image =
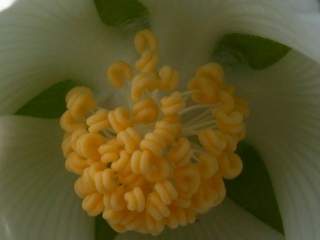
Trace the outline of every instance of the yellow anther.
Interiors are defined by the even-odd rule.
[[[243,167],[243,164],[241,158],[236,154],[232,153],[230,154],[224,154],[218,158],[220,169],[221,173],[225,179],[233,179],[239,176],[242,171]]]
[[[141,142],[140,147],[142,150],[146,150],[151,152],[156,156],[160,157],[161,156],[163,151],[166,146],[166,143],[162,141],[162,139],[157,138],[157,135],[151,132],[152,133],[147,133],[144,138]]]
[[[108,68],[107,72],[107,76],[110,81],[114,87],[119,88],[123,86],[125,82],[131,80],[133,76],[133,72],[131,68],[127,63],[120,61],[114,63]]]
[[[103,202],[103,198],[101,194],[97,193],[93,193],[93,194],[86,196],[82,203],[82,208],[87,212],[89,216],[96,216],[103,212],[104,207]]]
[[[215,175],[218,171],[219,169],[219,165],[217,160],[214,156],[204,152],[204,153],[199,154],[198,159],[199,159],[198,166],[199,172],[201,177],[206,179],[211,177]]]
[[[144,73],[148,73],[155,72],[158,61],[159,61],[157,53],[153,51],[145,51],[141,56],[141,57],[136,63],[136,68],[140,71]]]
[[[195,222],[196,220],[196,212],[193,210],[188,208],[186,209],[184,208],[174,207],[170,209],[171,213],[170,217],[167,220],[166,218],[166,223],[171,229],[175,229],[180,226],[186,226],[187,224],[191,224]]]
[[[71,139],[71,134],[68,133],[64,135],[62,144],[61,145],[62,151],[65,158],[72,152],[73,152],[72,144]]]
[[[152,154],[148,151],[147,150],[143,151],[137,150],[132,154],[130,162],[131,164],[131,169],[133,173],[138,174],[146,174],[150,172],[152,167]]]
[[[147,214],[146,217],[145,221],[146,223],[146,232],[151,234],[155,236],[159,234],[163,231],[164,227],[164,223],[161,221],[155,220],[151,215]]]
[[[86,129],[82,128],[80,128],[78,129],[73,132],[72,133],[70,137],[70,142],[73,150],[76,151],[77,149],[77,143],[79,138],[84,135],[88,133]]]
[[[131,126],[131,122],[129,112],[126,108],[122,107],[118,107],[113,111],[109,112],[108,118],[111,126],[117,133],[124,130],[130,126]]]
[[[233,111],[235,107],[235,102],[233,96],[228,93],[225,91],[221,91],[219,95],[220,104],[218,109],[226,113],[229,113]]]
[[[188,139],[186,138],[180,138],[173,146],[166,157],[176,166],[182,166],[187,164],[190,163],[191,158],[193,153],[192,150],[191,145]]]
[[[115,88],[124,87],[122,93],[129,93],[130,96],[122,96],[128,108],[121,105],[109,110],[97,106],[90,89],[83,87],[73,88],[66,97],[67,110],[60,119],[60,124],[64,132],[62,147],[66,169],[80,176],[76,181],[74,187],[75,192],[82,200],[82,207],[91,216],[96,216],[103,212],[103,217],[116,232],[134,231],[146,234],[159,235],[167,226],[172,229],[195,222],[197,216],[208,211],[222,202],[226,195],[224,181],[237,177],[243,169],[241,158],[235,153],[238,143],[245,137],[246,131],[244,121],[249,116],[248,104],[236,95],[234,87],[225,83],[223,69],[217,63],[210,63],[198,68],[188,86],[190,92],[174,92],[180,81],[180,73],[170,66],[163,66],[159,71],[157,67],[158,59],[158,42],[150,30],[143,30],[136,35],[134,41],[136,49],[140,56],[136,64],[137,71],[123,61],[114,62],[105,73]],[[194,137],[198,137],[199,143],[195,141]],[[106,103],[99,99],[99,103]]]
[[[144,194],[140,187],[135,187],[132,191],[125,193],[124,197],[127,204],[127,208],[129,211],[133,211],[142,212],[145,208],[145,202],[146,202]]]
[[[188,89],[193,92],[192,93],[192,100],[198,103],[208,104],[212,104],[217,103],[218,99],[219,89],[220,91],[218,83],[207,78],[202,78],[198,77],[191,80],[188,85]]]
[[[138,175],[128,171],[129,172],[124,172],[121,174],[119,174],[119,179],[122,185],[124,185],[127,189],[131,189],[135,187],[140,187],[143,189],[147,188],[148,183],[144,177],[142,175]]]
[[[130,155],[125,151],[121,151],[120,154],[120,158],[116,161],[112,163],[111,168],[117,172],[126,171],[130,170]]]
[[[165,66],[161,68],[159,72],[160,82],[160,89],[166,91],[172,91],[177,88],[178,85],[180,81],[180,77],[179,72],[169,66]]]
[[[112,210],[108,208],[106,208],[106,209],[103,213],[103,218],[106,219],[109,223],[113,225],[121,223],[126,216],[128,215],[128,211],[122,211]]]
[[[221,88],[221,84],[223,83],[223,71],[220,65],[213,63],[208,64],[201,67],[197,70],[195,78],[190,81],[188,85],[189,90],[194,91],[192,96],[194,101],[207,104],[217,103],[218,99],[219,92]]]
[[[141,98],[143,94],[149,91],[153,91],[159,87],[159,81],[158,76],[152,73],[141,73],[134,78],[132,82],[131,93],[131,97],[133,101],[137,101]]]
[[[196,73],[196,77],[198,77],[210,79],[221,84],[223,83],[224,73],[223,69],[220,64],[214,63],[209,63],[207,64],[202,66],[197,69]]]
[[[242,114],[239,112],[232,112],[228,114],[225,113],[221,111],[216,111],[214,114],[214,116],[217,122],[217,124],[220,130],[223,132],[231,134],[238,134],[244,131],[245,131],[244,118],[243,114]]]
[[[124,210],[123,211],[119,211],[111,210],[108,209],[104,211],[103,216],[110,225],[114,230],[120,233],[126,232],[128,229],[126,225],[124,224],[128,221],[126,220],[133,220],[131,219],[135,216]]]
[[[165,181],[156,183],[154,186],[154,191],[157,192],[162,202],[166,204],[167,205],[172,204],[170,203],[178,197],[178,194],[175,188],[171,182],[167,180]]]
[[[200,176],[197,167],[192,165],[193,164],[189,164],[189,165],[176,169],[174,173],[175,185],[177,190],[179,194],[181,193],[186,196],[190,196],[190,197],[198,190],[200,183]]]
[[[248,118],[250,113],[249,106],[248,102],[243,99],[239,97],[235,97],[235,107],[236,111],[237,111],[243,114],[245,118]]]
[[[226,138],[224,134],[217,130],[209,129],[206,129],[199,131],[198,136],[200,143],[211,153],[216,156],[220,155],[222,151],[226,148],[227,142]]]
[[[155,161],[154,161],[150,171],[145,175],[146,179],[151,182],[158,182],[162,181],[166,179],[170,176],[172,170],[170,164],[164,159],[155,159]]]
[[[106,129],[109,127],[108,112],[107,110],[103,109],[99,109],[98,111],[89,117],[86,121],[86,122],[88,126],[88,131],[92,133],[97,133]]]
[[[120,132],[117,136],[117,141],[118,139],[119,143],[123,144],[125,149],[128,153],[133,153],[138,147],[140,143],[141,139],[140,135],[135,129],[130,127],[125,130]]]
[[[94,180],[97,191],[102,194],[109,192],[115,189],[118,185],[117,177],[115,173],[112,169],[105,169],[105,170],[98,172],[94,175]]]
[[[147,203],[146,208],[147,213],[151,215],[155,220],[160,221],[165,218],[169,217],[170,213],[170,211],[168,207],[161,199],[161,198],[157,192],[152,192],[148,195],[147,199]]]
[[[152,51],[156,51],[158,47],[157,39],[151,31],[147,29],[146,29],[139,32],[135,35],[134,44],[137,51],[137,52],[141,54],[148,50]]]
[[[99,152],[98,151],[99,147],[106,142],[106,140],[102,135],[94,133],[89,133],[81,136],[77,141],[77,145],[76,150],[81,156],[94,160],[99,160],[101,156]]]
[[[118,211],[120,211],[126,209],[126,203],[124,198],[125,190],[123,187],[119,187],[115,189],[115,190],[108,194],[105,194],[103,199],[106,210],[107,209]]]
[[[162,134],[164,135],[160,134],[158,135],[162,136],[165,141],[167,141],[167,144],[171,144],[172,142],[180,132],[181,128],[181,124],[180,123],[169,121],[174,119],[171,118],[169,119],[166,118],[166,119],[156,122],[155,126],[155,130],[154,132],[158,131],[162,133],[166,132],[167,134],[168,135]],[[171,137],[168,136],[170,135]]]
[[[164,115],[172,115],[179,114],[179,113],[185,106],[185,102],[183,98],[180,93],[181,92],[175,92],[170,95],[170,96],[162,98],[161,101],[161,111],[162,111]]]
[[[156,119],[158,115],[158,107],[154,100],[152,99],[145,99],[136,103],[133,107],[132,111],[133,117],[133,121],[136,123],[150,123],[156,120]]]
[[[62,116],[60,119],[60,125],[63,130],[67,132],[72,132],[80,128],[84,128],[85,126],[86,125],[82,122],[80,122],[76,119],[73,116],[70,112],[71,111],[66,111]]]
[[[98,150],[101,155],[101,161],[104,163],[108,163],[113,162],[119,159],[121,150],[122,150],[122,146],[121,143],[119,143],[117,139],[113,139],[100,146]]]
[[[200,185],[199,189],[195,195],[193,196],[192,203],[191,207],[201,214],[207,212],[209,209],[218,205],[224,200],[226,193],[225,186],[223,180],[220,176],[215,176],[205,181]]]
[[[92,91],[88,88],[84,87],[75,87],[67,94],[66,99],[67,107],[71,114],[75,119],[83,119],[89,111],[91,111],[96,107],[96,103],[93,97]]]
[[[76,174],[81,175],[85,169],[89,166],[88,161],[84,158],[83,158],[76,153],[75,152],[71,152],[66,159],[65,164],[65,166],[67,170]]]
[[[86,170],[85,170],[83,175],[79,178],[77,180],[75,183],[74,188],[76,193],[80,198],[84,198],[89,195],[96,192],[96,190],[94,182],[92,178],[88,173]]]

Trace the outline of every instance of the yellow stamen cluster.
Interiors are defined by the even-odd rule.
[[[115,62],[107,69],[107,76],[113,86],[127,92],[127,96],[131,102],[113,109],[107,109],[97,106],[90,89],[83,87],[77,87],[70,91],[66,97],[67,110],[61,118],[61,126],[65,133],[62,145],[66,169],[79,176],[75,184],[75,191],[82,200],[82,208],[91,216],[102,215],[112,228],[119,232],[134,231],[156,235],[162,232],[165,226],[174,229],[194,222],[199,215],[220,204],[227,195],[223,179],[233,179],[241,173],[242,161],[235,152],[238,142],[245,137],[245,120],[248,116],[249,112],[246,102],[235,95],[233,87],[224,83],[223,69],[217,63],[210,63],[199,68],[188,85],[188,91],[182,92],[176,90],[180,80],[179,72],[168,65],[157,70],[158,59],[158,43],[151,31],[143,30],[137,34],[134,41],[136,49],[141,57],[136,63],[134,67],[122,61]]]

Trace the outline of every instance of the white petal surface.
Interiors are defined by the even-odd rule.
[[[106,27],[99,18],[93,0],[16,0],[10,7],[0,12],[0,110],[0,114],[13,113],[27,101],[55,82],[70,79],[84,82],[101,90],[107,90],[104,73],[106,68],[112,60],[127,59],[131,48],[124,36],[114,33],[112,29]]]
[[[249,124],[249,137],[253,143],[260,151],[270,172],[284,223],[287,240],[316,240],[320,239],[320,163],[319,159],[320,154],[320,68],[318,64],[298,54],[293,52],[275,66],[261,72],[247,71],[240,72],[235,70],[232,77],[233,81],[252,105],[252,113]]]
[[[89,240],[94,238],[93,229],[93,221],[87,217],[81,208],[79,199],[75,195],[73,189],[73,177],[64,170],[64,166],[63,159],[60,153],[59,143],[61,136],[58,125],[55,121],[49,121],[18,117],[0,117],[0,190],[1,194],[0,201],[0,239],[11,240]]]
[[[320,12],[320,10],[319,1],[317,0],[286,0],[292,3],[293,7],[295,8],[299,11],[306,12],[306,13],[315,12]]]
[[[169,229],[158,237],[154,237],[132,233],[121,234],[116,237],[116,240],[154,239],[179,240],[236,240],[279,240],[283,239],[281,235],[277,233],[243,210],[236,205],[230,200],[226,200],[222,205],[199,218],[198,222],[192,225],[185,227],[181,227],[173,231]]]
[[[315,22],[305,22],[302,17],[298,15],[292,4],[288,1],[270,0],[203,0],[196,1],[190,0],[142,0],[150,8],[152,20],[152,26],[160,40],[161,48],[162,62],[171,64],[181,69],[189,75],[200,64],[206,63],[208,60],[217,40],[224,34],[237,32],[251,34],[269,38],[288,45],[302,52],[312,58],[320,61],[320,43],[316,40],[320,38],[320,14]]]

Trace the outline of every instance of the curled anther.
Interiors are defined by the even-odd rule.
[[[73,152],[71,153],[70,153],[66,159],[65,164],[66,169],[69,171],[74,173],[78,175],[81,175],[83,172],[89,165],[88,161],[84,158],[78,155],[77,153]]]
[[[165,66],[161,68],[159,72],[160,82],[160,89],[166,91],[172,91],[177,88],[178,85],[180,81],[180,76],[177,70],[174,69],[169,66]]]
[[[161,100],[161,110],[164,115],[175,115],[179,113],[185,106],[186,105],[184,100],[180,92],[175,92],[170,95],[171,96],[163,97]]]
[[[170,150],[167,156],[170,161],[176,166],[183,166],[189,163],[193,154],[192,148],[191,144],[187,138],[180,138],[173,146]]]
[[[118,132],[117,138],[118,142],[122,144],[127,152],[129,153],[133,153],[138,147],[140,143],[141,139],[141,137],[139,133],[133,128],[131,127],[124,130],[119,133]]]
[[[160,221],[170,215],[170,211],[167,205],[161,199],[161,198],[157,192],[152,192],[148,195],[147,199],[147,203],[146,208],[147,211],[155,220]]]
[[[151,51],[156,51],[158,47],[158,43],[156,38],[152,32],[150,30],[146,29],[139,32],[135,35],[134,42],[135,47],[138,53],[142,54],[143,53],[148,50]]]
[[[112,128],[118,133],[122,131],[131,126],[131,121],[130,117],[129,112],[126,108],[122,107],[119,107],[114,110],[110,112],[108,116],[109,122]]]
[[[124,197],[126,202],[127,202],[127,208],[129,211],[133,211],[142,212],[145,208],[145,202],[146,202],[144,194],[140,187],[135,187],[132,191],[125,193]]]
[[[198,136],[199,140],[203,147],[205,147],[206,150],[215,156],[217,156],[221,154],[223,152],[227,145],[227,141],[225,136],[222,132],[208,128],[209,129],[204,129],[200,131],[199,130]]]
[[[157,192],[162,202],[166,204],[167,205],[171,204],[178,196],[178,194],[175,188],[171,182],[167,180],[161,182],[157,182],[154,186],[155,193],[156,192]]]
[[[104,109],[100,109],[92,115],[88,118],[87,118],[86,122],[88,126],[88,131],[92,133],[97,133],[102,131],[108,128],[109,127],[108,112],[108,111]]]
[[[67,94],[66,98],[67,108],[70,112],[71,115],[76,119],[81,119],[85,118],[88,113],[89,112],[95,109],[96,105],[96,103],[93,97],[93,93],[92,92],[89,88],[85,87],[75,87]]]
[[[151,123],[156,120],[156,119],[158,115],[158,107],[156,103],[153,99],[149,98],[148,99],[144,99],[134,104],[132,111],[133,119],[134,122],[137,123]]]
[[[114,63],[108,68],[107,72],[107,76],[110,81],[114,87],[119,88],[120,88],[124,85],[125,81],[127,81],[131,80],[133,76],[133,72],[130,66],[126,63],[122,61],[119,61]]]
[[[149,91],[149,92],[153,91],[158,88],[159,84],[159,80],[157,76],[155,74],[151,73],[142,73],[138,75],[133,79],[131,90],[131,99],[134,101],[138,101],[142,96],[144,94]]]
[[[106,163],[114,162],[115,161],[119,159],[121,150],[122,150],[122,144],[117,141],[119,140],[113,139],[111,140],[110,140],[106,143],[100,146],[98,150],[101,155],[101,162]]]
[[[136,150],[132,155],[130,160],[131,168],[132,172],[136,174],[145,174],[149,173],[152,167],[152,155],[149,151],[145,150],[146,151]]]
[[[153,51],[145,51],[141,56],[139,60],[136,63],[136,68],[140,71],[144,73],[148,73],[155,72],[157,65],[159,61],[157,53]]]

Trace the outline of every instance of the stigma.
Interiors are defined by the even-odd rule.
[[[109,66],[106,72],[107,79],[119,94],[123,96],[123,104],[111,109],[106,106],[98,106],[92,91],[86,87],[76,87],[69,92],[66,97],[67,110],[60,119],[61,126],[65,133],[62,145],[66,169],[79,176],[74,185],[75,192],[82,200],[82,207],[89,216],[101,215],[116,232],[134,231],[147,234],[158,235],[167,227],[172,229],[194,223],[199,216],[222,203],[226,195],[225,180],[231,180],[240,175],[243,167],[240,157],[235,153],[238,144],[246,135],[245,121],[249,114],[248,104],[235,94],[235,88],[225,82],[223,69],[218,63],[209,63],[198,68],[184,87],[178,71],[170,66],[159,67],[158,42],[151,30],[142,30],[135,35],[134,42],[139,58],[134,64],[129,64],[124,61],[118,61]]]

